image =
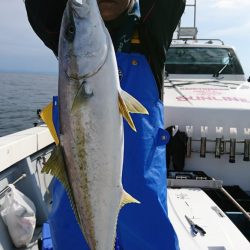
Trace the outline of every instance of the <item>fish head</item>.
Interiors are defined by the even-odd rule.
[[[104,64],[107,54],[109,45],[107,37],[108,33],[107,29],[106,29],[100,14],[96,0],[69,0],[67,4],[63,15],[59,40],[59,69],[64,71],[69,78],[72,78],[77,80],[82,79],[94,74]]]

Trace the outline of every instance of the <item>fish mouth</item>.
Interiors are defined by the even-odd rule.
[[[74,80],[77,81],[81,81],[85,80],[90,77],[96,74],[99,70],[99,68],[97,71],[85,74],[80,75],[80,74],[72,72],[69,71],[71,70],[64,70],[64,72],[68,79]]]
[[[70,73],[64,70],[64,72],[67,78],[71,80],[78,81],[82,81],[86,79],[86,76],[84,75],[79,75],[76,73]]]
[[[94,72],[86,74],[80,75],[77,73],[68,72],[67,70],[64,70],[64,72],[66,76],[69,80],[79,81],[83,81],[92,76],[96,74],[99,70],[99,69],[95,72]]]
[[[70,79],[80,81],[78,80],[83,80],[87,78],[91,77],[98,73],[99,71],[105,63],[107,58],[107,56],[105,56],[104,60],[95,67],[85,71],[86,72],[81,72],[83,67],[79,66],[82,64],[78,63],[77,64],[77,60],[69,60],[69,58],[73,58],[71,57],[73,56],[69,57],[66,56],[67,62],[66,64],[63,64],[63,69],[67,77]],[[76,56],[75,57],[76,59]]]
[[[78,55],[67,54],[64,59],[65,59],[62,64],[62,68],[64,72],[68,79],[70,79],[78,81],[83,80],[85,77],[86,79],[87,72],[84,72],[79,69],[83,68],[80,66],[81,64],[77,58],[81,57]]]

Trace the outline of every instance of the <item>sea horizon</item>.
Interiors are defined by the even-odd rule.
[[[0,87],[1,91],[0,100],[0,137],[33,127],[34,127],[34,124],[40,122],[37,115],[37,110],[41,109],[47,105],[52,100],[53,96],[57,95],[58,77],[57,73],[47,72],[20,72],[0,71]]]

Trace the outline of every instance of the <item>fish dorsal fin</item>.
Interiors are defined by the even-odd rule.
[[[69,183],[64,160],[62,149],[60,145],[57,146],[56,145],[50,157],[43,167],[42,169],[42,173],[50,174],[57,178],[63,185],[67,193],[72,208],[75,214],[77,220],[80,225],[80,222],[79,217],[72,192],[71,187]]]
[[[59,139],[56,132],[53,121],[53,114],[52,116],[53,110],[53,105],[51,101],[45,108],[44,107],[40,114],[41,119],[43,120],[48,127],[49,130],[57,146],[59,143]]]
[[[121,90],[118,95],[119,105],[119,110],[122,115],[126,120],[130,126],[135,132],[136,130],[136,129],[133,121],[130,115],[130,113],[137,113],[144,114],[148,114],[148,112],[146,108],[138,101],[124,90]]]
[[[140,202],[134,198],[129,194],[125,191],[123,189],[123,194],[122,194],[120,206],[121,208],[127,204],[131,203],[135,203],[140,204]]]

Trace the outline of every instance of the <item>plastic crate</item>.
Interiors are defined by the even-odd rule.
[[[42,232],[42,250],[53,250],[53,244],[51,236],[50,227],[48,223],[44,223],[43,225]]]

